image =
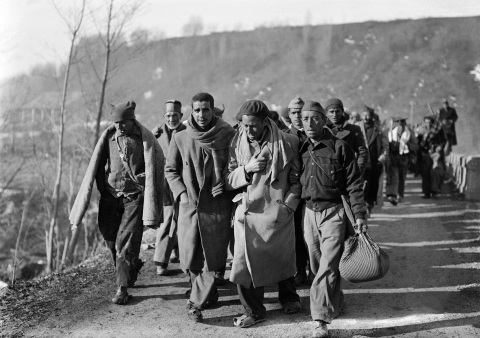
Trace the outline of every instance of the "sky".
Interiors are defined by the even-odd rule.
[[[388,21],[398,19],[416,19],[428,17],[455,17],[480,15],[480,0],[237,0],[144,0],[142,7],[126,28],[127,33],[139,28],[149,30],[153,37],[175,37],[182,36],[182,28],[193,17],[200,17],[204,25],[206,33],[215,31],[250,30],[260,26],[336,24],[369,21]],[[0,81],[19,73],[28,71],[36,64],[50,62],[59,63],[66,60],[69,44],[69,36],[65,25],[53,4],[53,0],[0,0],[2,5],[0,13]],[[55,0],[62,12],[67,15],[80,0]],[[90,17],[90,11],[87,11],[86,21],[84,22],[82,34],[89,35],[96,33],[96,29]],[[89,8],[99,7],[106,0],[89,0]],[[114,0],[119,3],[126,0]]]

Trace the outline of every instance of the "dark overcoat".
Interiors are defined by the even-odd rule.
[[[204,268],[208,271],[215,271],[225,267],[228,247],[231,231],[232,193],[225,191],[214,198],[211,189],[211,184],[214,171],[213,157],[209,156],[196,140],[192,138],[188,128],[175,134],[170,143],[165,170],[165,174],[172,192],[174,200],[178,200],[179,196],[185,191],[188,196],[188,203],[179,203],[178,235],[181,266],[182,270],[200,270]],[[228,162],[228,147],[218,154],[225,157],[225,166]],[[234,136],[233,128],[228,126],[231,130],[230,139]]]

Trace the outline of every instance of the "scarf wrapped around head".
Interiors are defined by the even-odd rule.
[[[231,139],[235,133],[235,130],[227,123],[222,119],[214,116],[211,123],[212,127],[206,131],[199,130],[197,125],[192,116],[187,121],[187,131],[189,136],[198,142],[201,147],[205,150],[207,154],[213,156],[214,172],[214,176],[212,182],[212,187],[211,192],[214,197],[221,194],[223,191],[224,184],[223,171],[228,161],[228,150]]]
[[[265,134],[267,139],[262,141],[268,142],[267,146],[271,155],[272,160],[267,162],[265,170],[267,177],[266,184],[270,185],[272,183],[277,179],[278,175],[293,158],[293,151],[286,138],[286,134],[284,134],[270,118],[266,118],[266,132]],[[237,160],[239,166],[247,164],[253,156],[250,151],[250,144],[247,135],[246,130],[243,128],[237,132],[239,133],[235,147],[237,150]]]

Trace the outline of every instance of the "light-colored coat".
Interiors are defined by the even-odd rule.
[[[252,174],[250,180],[246,177],[244,165],[239,165],[240,152],[236,145],[239,136],[238,132],[232,140],[229,152],[229,162],[226,188],[230,190],[243,189],[233,200],[239,203],[235,213],[234,229],[235,233],[235,243],[234,258],[230,280],[235,283],[248,288],[252,282],[255,287],[271,285],[294,276],[296,268],[295,263],[295,237],[293,213],[300,201],[301,187],[299,182],[291,186],[289,180],[290,169],[299,172],[301,167],[298,150],[298,137],[281,132],[285,148],[289,146],[294,156],[277,175],[275,180],[269,185],[266,170]],[[272,157],[266,141],[263,145],[259,156],[271,161]],[[254,147],[250,147],[251,155]]]

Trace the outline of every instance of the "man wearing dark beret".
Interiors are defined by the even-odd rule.
[[[155,247],[155,251],[153,259],[157,268],[157,275],[165,276],[169,274],[168,266],[169,262],[178,262],[178,245],[177,232],[178,210],[178,201],[174,200],[173,195],[166,179],[164,181],[164,197],[163,201],[164,215],[164,219],[157,232]],[[185,125],[181,123],[182,113],[182,105],[180,101],[174,100],[170,100],[165,102],[165,110],[163,115],[165,120],[164,125],[154,128],[153,132],[157,139],[166,157],[168,157],[168,150],[172,137],[177,133],[186,129]],[[173,257],[171,258],[172,251],[174,251]]]
[[[303,170],[300,181],[302,185],[302,199],[306,200],[304,223],[305,240],[309,251],[311,269],[315,274],[310,291],[310,306],[312,318],[318,324],[313,333],[313,337],[328,337],[327,325],[338,316],[345,305],[344,297],[341,288],[341,278],[339,270],[339,264],[343,251],[345,236],[347,229],[347,214],[341,196],[348,196],[358,232],[366,230],[366,222],[365,218],[366,210],[363,194],[363,181],[351,147],[345,141],[335,137],[328,128],[324,128],[327,121],[325,110],[317,101],[307,101],[302,109],[302,122],[308,140],[301,145],[300,152]]]
[[[300,166],[298,154],[298,137],[282,132],[269,117],[269,110],[263,102],[258,100],[251,100],[243,104],[240,110],[243,126],[235,135],[230,144],[229,153],[228,174],[226,178],[226,189],[238,192],[233,201],[238,204],[234,220],[235,242],[234,257],[230,280],[237,284],[238,294],[246,312],[243,316],[234,318],[234,325],[243,328],[251,326],[266,319],[266,309],[263,303],[265,286],[279,284],[279,299],[284,312],[288,314],[298,312],[301,308],[299,296],[296,292],[294,279],[295,267],[295,232],[293,219],[295,210],[300,200],[301,187],[298,178],[292,184],[291,175],[298,177]]]
[[[129,297],[127,288],[133,286],[136,281],[139,271],[143,264],[139,257],[144,225],[155,228],[161,223],[163,216],[163,198],[164,158],[163,153],[153,134],[135,119],[135,102],[131,101],[111,106],[110,120],[114,122],[101,136],[96,146],[69,218],[74,228],[79,224],[88,207],[94,179],[101,195],[98,214],[98,224],[107,246],[111,250],[116,270],[118,290],[112,302],[116,304],[127,304]]]
[[[358,126],[350,124],[344,119],[344,107],[342,101],[336,98],[332,98],[327,101],[325,105],[325,109],[328,119],[327,125],[330,129],[334,136],[347,142],[354,151],[357,159],[357,163],[362,174],[363,175],[368,162],[368,150],[366,146],[365,141],[361,128]]]
[[[216,302],[219,296],[215,281],[215,271],[225,269],[227,256],[227,248],[232,234],[231,221],[232,199],[231,193],[225,190],[224,171],[228,163],[228,153],[230,141],[235,133],[234,129],[222,119],[216,116],[214,109],[214,97],[208,93],[198,93],[191,99],[192,113],[187,122],[186,129],[174,134],[170,142],[165,169],[165,175],[173,195],[174,201],[179,201],[178,235],[181,267],[190,278],[190,294],[188,304],[188,318],[199,323],[203,320],[202,310]]]

